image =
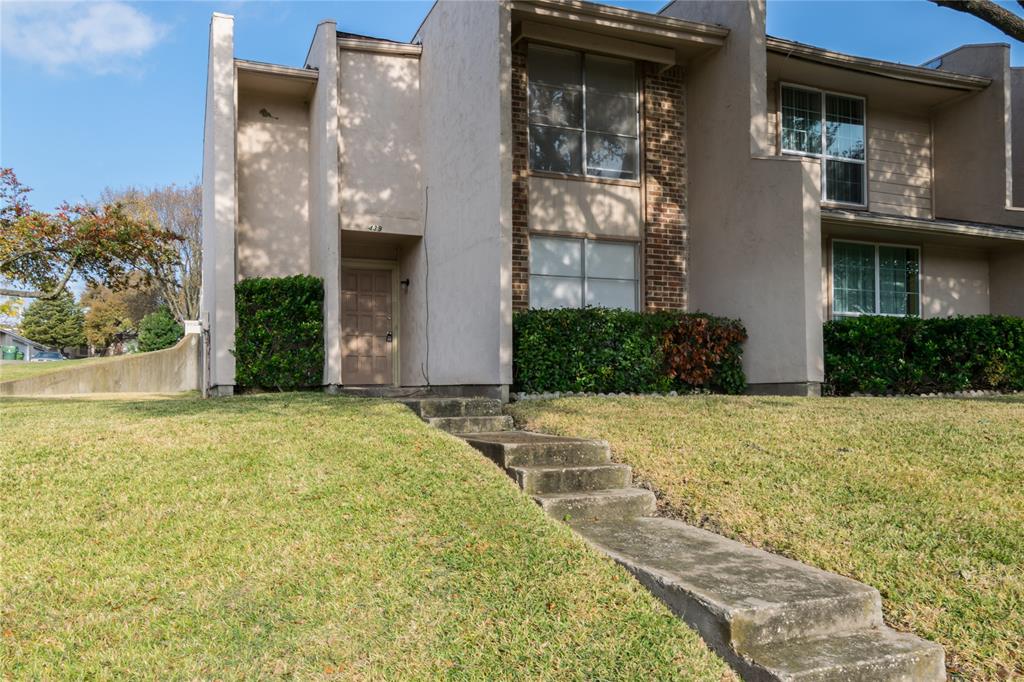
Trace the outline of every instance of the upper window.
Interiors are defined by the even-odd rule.
[[[833,318],[862,315],[920,316],[920,250],[915,247],[854,242],[834,241],[832,263],[833,285]]]
[[[530,45],[528,60],[529,92],[529,141],[531,169],[578,175],[630,179],[637,178],[638,137],[637,86],[635,66],[632,62],[560,49]]]
[[[575,308],[589,306],[638,310],[637,246],[631,243],[592,240],[588,239],[541,237],[535,236],[530,238],[530,308]]]
[[[827,201],[861,206],[865,204],[865,144],[864,99],[855,97],[843,96],[799,87],[782,86],[782,152],[808,155],[821,158],[823,163],[822,182],[822,198]]]

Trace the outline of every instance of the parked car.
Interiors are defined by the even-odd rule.
[[[58,351],[42,351],[33,355],[31,359],[32,362],[43,362],[60,361],[68,359],[60,352]]]

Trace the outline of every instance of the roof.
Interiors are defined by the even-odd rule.
[[[991,83],[991,79],[979,76],[942,71],[924,66],[915,66],[840,53],[823,48],[768,35],[766,42],[767,50],[789,57],[888,78],[921,84],[967,91],[975,91],[984,89]]]
[[[14,338],[14,340],[34,347],[39,349],[48,350],[49,346],[33,341],[21,335],[10,328],[0,327],[0,334],[8,335]]]
[[[377,37],[342,31],[336,31],[338,39],[353,39],[373,41],[389,43],[402,44],[402,41],[398,41]]]
[[[1009,226],[958,220],[914,218],[868,211],[828,208],[822,207],[821,212],[822,219],[850,223],[869,224],[873,226],[908,229],[947,235],[968,236],[1017,241],[1024,241],[1024,228],[1017,228]]]

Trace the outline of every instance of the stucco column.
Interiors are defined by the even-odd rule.
[[[342,384],[342,364],[340,310],[341,262],[339,212],[339,149],[338,90],[339,74],[336,23],[332,20],[324,20],[317,27],[306,61],[306,66],[318,69],[319,75],[310,108],[310,193],[310,262],[312,273],[324,281],[324,337],[325,347],[324,384],[331,387]]]
[[[202,273],[201,318],[208,332],[206,354],[206,386],[212,395],[231,395],[235,382],[235,360],[233,354],[235,327],[234,287],[236,276],[235,253],[235,230],[237,210],[235,184],[235,147],[236,91],[233,46],[233,17],[215,12],[211,18],[204,129],[202,191]]]

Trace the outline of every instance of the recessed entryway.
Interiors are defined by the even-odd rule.
[[[341,311],[342,333],[342,380],[345,385],[397,385],[398,349],[397,264],[387,261],[346,261],[342,263]]]

